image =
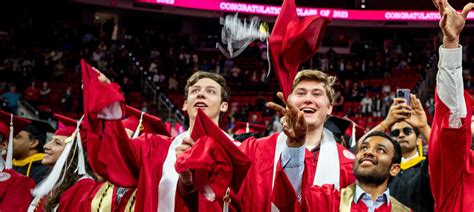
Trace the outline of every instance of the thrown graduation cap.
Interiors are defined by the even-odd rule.
[[[284,95],[286,99],[290,93],[294,80],[300,64],[311,58],[320,48],[325,30],[330,21],[326,18],[318,16],[309,16],[299,19],[297,13],[295,2],[295,0],[284,0],[283,4],[269,39],[269,46],[272,60],[276,73],[278,79]]]
[[[161,119],[155,116],[150,115],[130,106],[126,106],[126,113],[128,117],[122,120],[124,127],[128,129],[133,131],[137,136],[142,132],[147,133],[151,133],[168,136],[169,137],[170,135]]]
[[[248,23],[247,20],[242,20],[238,18],[238,14],[228,15],[224,18],[220,18],[220,24],[223,25],[222,30],[221,36],[223,44],[227,45],[227,51],[217,42],[216,46],[225,56],[229,58],[233,58],[237,56],[245,50],[253,41],[258,39],[262,41],[266,40],[269,36],[268,30],[265,28],[266,24],[260,24],[260,21],[258,17],[252,17]],[[234,53],[234,48],[239,49]]]
[[[243,152],[232,142],[231,138],[227,135],[202,111],[198,110],[197,116],[193,126],[193,130],[190,137],[196,142],[192,148],[180,155],[177,159],[175,166],[178,173],[189,169],[194,170],[194,181],[200,191],[208,200],[212,201],[217,196],[223,196],[229,186],[234,192],[238,192],[243,181],[250,166],[251,162]]]

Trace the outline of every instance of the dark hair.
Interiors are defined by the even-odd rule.
[[[0,134],[0,143],[7,141],[6,138],[7,137],[2,134]]]
[[[225,79],[222,75],[214,73],[201,71],[199,71],[195,73],[189,78],[188,79],[185,87],[184,94],[185,100],[186,98],[187,100],[189,87],[193,86],[199,80],[204,78],[208,78],[218,83],[221,87],[221,101],[224,102],[228,102],[228,99],[230,95],[230,91],[229,87],[228,87]]]
[[[28,132],[29,136],[28,136],[30,140],[37,140],[38,142],[37,146],[35,148],[38,152],[39,153],[43,153],[44,151],[44,146],[46,142],[46,137],[41,136],[43,135],[37,136],[33,135],[33,134]]]
[[[80,175],[75,171],[78,165],[78,159],[79,149],[73,147],[77,144],[73,143],[73,146],[65,164],[65,168],[60,172],[62,176],[64,173],[64,177],[60,184],[55,186],[51,193],[51,195],[45,206],[45,211],[54,211],[54,208],[59,204],[60,200],[60,196],[68,189],[77,182],[80,178],[85,175]],[[87,155],[85,151],[84,152],[85,166],[86,170],[86,174],[96,180],[92,170],[87,159]],[[77,142],[76,138],[74,142]]]
[[[394,155],[392,159],[392,164],[400,164],[401,162],[402,154],[402,150],[399,143],[385,133],[381,131],[374,131],[365,136],[361,143],[367,140],[368,138],[378,136],[378,137],[382,137],[390,141],[392,144],[394,148]]]

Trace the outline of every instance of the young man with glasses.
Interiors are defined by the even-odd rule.
[[[433,211],[434,201],[431,194],[429,174],[428,173],[428,160],[424,157],[422,149],[423,139],[428,141],[431,129],[429,125],[422,105],[415,95],[411,95],[411,105],[407,105],[405,99],[401,98],[395,98],[391,106],[387,118],[372,130],[377,131],[382,131],[389,133],[390,137],[400,144],[402,151],[402,158],[400,166],[401,170],[393,179],[389,184],[390,194],[398,200],[415,211]]]

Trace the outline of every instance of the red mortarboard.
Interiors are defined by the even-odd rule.
[[[83,91],[84,107],[84,111],[86,115],[85,120],[83,123],[86,129],[92,129],[93,126],[89,126],[90,124],[88,118],[96,119],[103,109],[111,105],[116,102],[119,102],[122,110],[121,116],[123,117],[125,109],[125,100],[123,96],[120,92],[120,87],[115,83],[103,83],[99,81],[98,77],[100,76],[98,70],[94,70],[94,68],[84,60],[82,58],[81,63],[83,82]]]
[[[17,134],[31,123],[31,121],[15,116],[13,116],[9,113],[2,111],[0,111],[0,134],[3,134],[5,139],[8,140],[7,151],[6,161],[3,160],[3,156],[0,156],[0,170],[2,173],[4,169],[12,169],[13,165],[12,163],[13,157],[13,136]],[[14,128],[11,132],[10,127]],[[10,135],[12,132],[11,136]]]
[[[58,123],[58,125],[55,135],[63,136],[67,136],[67,137],[71,136],[74,132],[76,128],[77,124],[77,121],[71,118],[58,114],[53,114],[53,118],[57,119]]]
[[[187,170],[194,170],[194,175],[195,184],[202,193],[206,193],[205,185],[210,185],[216,196],[221,198],[225,193],[226,189],[230,186],[234,192],[238,192],[243,181],[250,166],[251,162],[247,157],[215,123],[202,111],[198,110],[191,137],[196,142],[191,149],[188,150],[178,157],[175,166],[177,172],[181,172]]]
[[[266,128],[264,125],[248,123],[249,122],[242,122],[238,121],[234,126],[232,129],[232,131],[235,135],[247,133],[263,133]]]
[[[0,110],[0,134],[4,134],[5,139],[8,139],[9,133],[9,128],[11,117],[10,113]],[[13,118],[13,126],[14,131],[13,135],[15,136],[17,134],[23,129],[30,124],[32,122],[28,120],[14,115]]]
[[[326,27],[330,23],[329,19],[318,16],[309,16],[305,17],[300,20],[297,15],[295,0],[284,0],[284,1],[270,37],[269,42],[271,56],[280,85],[282,88],[285,98],[287,98],[290,92],[297,72],[300,64],[312,57],[319,49]]]
[[[170,135],[161,119],[159,118],[143,112],[142,126],[139,132],[152,133],[167,136],[169,137]],[[142,111],[139,110],[135,108],[128,106],[126,106],[126,113],[128,117],[127,118],[122,120],[124,127],[135,132],[137,129],[140,122],[140,118],[142,117]]]

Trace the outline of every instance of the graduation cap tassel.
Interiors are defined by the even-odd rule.
[[[266,41],[267,49],[266,54],[268,66],[268,69],[266,78],[268,79],[269,75],[270,75],[271,67],[270,52],[269,40],[267,37]]]
[[[141,112],[141,113],[138,126],[137,126],[136,130],[135,130],[133,135],[132,138],[133,139],[137,138],[139,136],[141,129],[143,125],[142,126],[144,112]]]
[[[78,163],[77,167],[75,171],[80,175],[84,175],[86,174],[85,163],[84,153],[83,150],[81,136],[79,132],[78,133],[77,138],[76,143],[77,141],[78,151]]]
[[[77,167],[75,171],[80,175],[85,175],[86,173],[85,164],[84,151],[83,151],[81,135],[79,129],[81,123],[84,117],[84,114],[78,122],[77,121],[76,133],[77,131],[76,140],[76,144],[78,148],[78,163]]]
[[[357,141],[356,140],[356,129],[355,124],[356,123],[352,122],[351,142],[350,147],[352,148],[356,145]]]
[[[13,151],[13,118],[13,114],[10,114],[10,126],[9,139],[7,151],[7,154],[5,166],[4,168],[7,169],[12,169],[12,163],[13,157],[12,159]]]
[[[67,142],[63,151],[59,157],[49,175],[36,187],[35,188],[32,193],[34,197],[41,197],[47,194],[53,189],[60,178],[61,174],[62,171],[72,147],[72,140],[69,140],[73,137],[69,137],[66,139],[66,143]],[[76,132],[72,135],[75,136]]]
[[[33,196],[37,197],[41,197],[47,194],[59,184],[64,179],[66,170],[69,168],[70,163],[66,166],[64,166],[68,163],[67,159],[74,146],[74,153],[76,148],[78,148],[79,157],[78,160],[78,166],[75,171],[85,174],[85,162],[79,130],[80,125],[84,117],[83,115],[78,122],[75,130],[73,134],[69,137],[65,139],[65,143],[66,143],[65,147],[63,151],[59,157],[50,173],[33,191]],[[82,162],[80,161],[82,156]]]
[[[229,210],[229,205],[231,201],[230,193],[230,189],[229,186],[226,190],[226,192],[223,198],[223,212],[228,212]]]

